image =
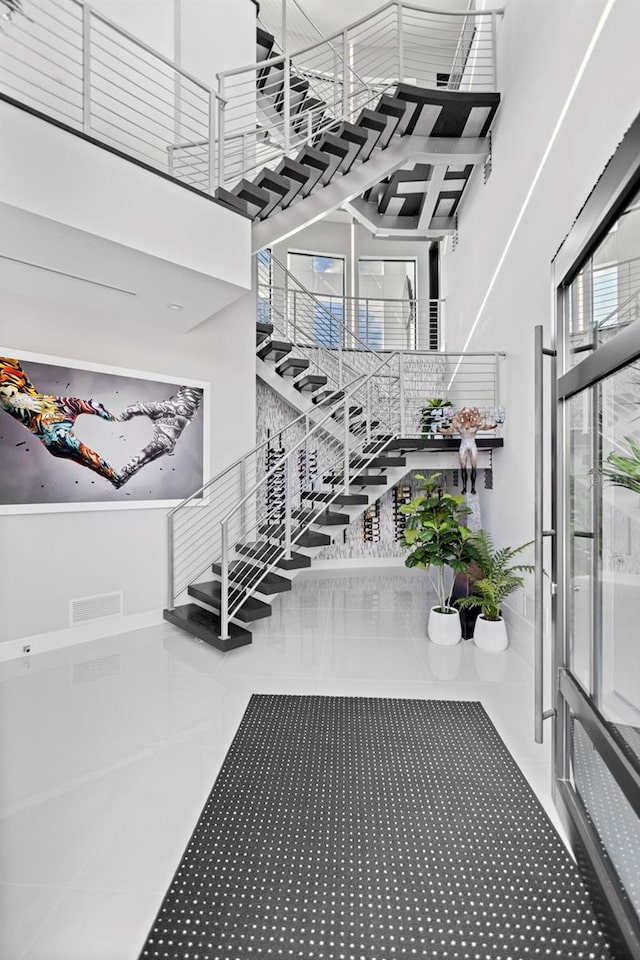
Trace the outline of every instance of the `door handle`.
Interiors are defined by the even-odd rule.
[[[544,362],[545,355],[552,358],[552,375],[555,379],[555,351],[543,346],[543,325],[536,325],[534,332],[535,381],[535,456],[534,460],[535,492],[535,621],[534,648],[534,717],[535,743],[543,743],[543,721],[555,714],[553,710],[544,710],[543,698],[544,660],[544,608],[543,601],[544,579],[544,537],[555,537],[555,531],[544,528]]]

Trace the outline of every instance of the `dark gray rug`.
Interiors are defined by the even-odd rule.
[[[565,960],[604,960],[610,956],[576,868],[546,814],[479,703],[391,699],[264,695],[253,696],[140,957],[170,960],[242,960],[253,958],[294,958],[298,960],[514,960],[537,957]]]

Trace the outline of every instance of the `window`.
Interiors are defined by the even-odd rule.
[[[358,337],[373,349],[411,349],[415,343],[417,317],[416,312],[416,262],[412,259],[374,259],[364,258],[359,261]]]
[[[320,302],[313,305],[313,320],[314,340],[326,346],[335,347],[340,345],[344,318],[344,307],[345,263],[344,258],[311,253],[289,253],[289,270],[304,288]]]

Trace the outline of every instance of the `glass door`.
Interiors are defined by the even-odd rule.
[[[631,129],[635,145],[630,153],[627,136],[555,260],[556,334],[555,355],[552,509],[554,647],[553,651],[554,703],[554,795],[577,858],[618,957],[640,957],[640,189],[640,124]]]

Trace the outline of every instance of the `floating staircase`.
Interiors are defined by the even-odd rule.
[[[258,25],[255,66],[219,74],[225,128],[234,132],[221,141],[223,175],[214,195],[220,202],[254,220],[254,250],[261,249],[341,205],[376,235],[440,237],[455,230],[455,216],[474,166],[485,161],[489,153],[488,134],[501,98],[494,85],[495,18],[483,11],[469,12],[466,17],[418,10],[397,1],[346,29],[339,39],[329,38],[288,56],[279,52],[272,33]],[[371,42],[376,33],[392,51],[390,64],[372,63]],[[258,127],[248,128],[244,119],[254,107]],[[410,70],[405,62],[409,48],[415,59]],[[242,127],[243,155],[236,154]],[[342,55],[345,49],[351,49],[351,66]],[[384,82],[371,77],[397,76]],[[434,36],[441,53],[434,55]],[[427,64],[428,57],[435,55],[437,63]]]

